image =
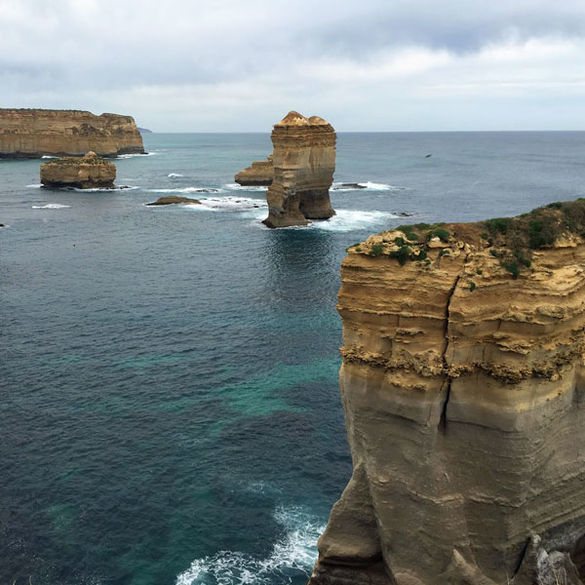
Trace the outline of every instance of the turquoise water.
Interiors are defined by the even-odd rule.
[[[341,325],[335,309],[340,264],[346,247],[375,232],[406,221],[431,221],[472,220],[519,213],[550,201],[576,198],[585,194],[585,133],[441,133],[433,134],[340,134],[336,182],[362,182],[367,189],[331,191],[337,217],[309,227],[270,231],[259,222],[267,215],[263,189],[237,189],[232,174],[271,151],[268,135],[146,135],[148,155],[118,159],[118,184],[130,188],[107,192],[50,191],[38,188],[39,161],[0,161],[0,220],[2,303],[0,426],[0,582],[41,585],[267,584],[304,583],[316,556],[315,542],[351,472],[337,382]],[[145,207],[166,192],[201,198],[203,206]]]

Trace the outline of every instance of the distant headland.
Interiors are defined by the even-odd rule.
[[[39,158],[46,155],[57,156],[82,156],[91,150],[101,156],[115,157],[121,154],[144,154],[142,138],[134,120],[131,116],[108,113],[97,115],[87,111],[75,110],[17,109],[0,109],[0,158]]]

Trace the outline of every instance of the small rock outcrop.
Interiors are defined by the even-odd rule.
[[[116,168],[115,164],[100,157],[94,152],[88,152],[84,157],[65,157],[53,160],[41,165],[40,174],[41,182],[44,187],[53,188],[73,187],[82,189],[99,188],[114,188],[114,183],[116,176]]]
[[[19,109],[0,109],[0,158],[39,158],[44,155],[61,156],[81,156],[90,150],[102,156],[114,157],[121,154],[134,153],[144,153],[142,137],[133,118],[129,116],[105,113],[98,116],[86,111],[69,110]]]
[[[309,585],[377,584],[384,585],[580,585],[585,583],[585,288],[585,201],[556,203],[516,218],[501,218],[473,224],[425,225],[404,226],[376,235],[349,249],[342,266],[338,309],[344,323],[340,385],[353,464],[353,476],[332,510],[327,528],[319,541],[319,558]]]
[[[248,167],[238,172],[235,176],[235,181],[242,186],[268,186],[273,182],[274,173],[272,155],[269,155],[265,161],[255,161]]]
[[[197,199],[180,196],[166,196],[159,198],[156,202],[145,204],[148,206],[157,206],[177,204],[200,204],[201,202]]]
[[[267,192],[267,201],[269,208],[269,216],[263,221],[267,226],[273,228],[307,224],[310,219],[326,219],[332,217],[335,213],[330,203],[329,190],[332,184],[335,167],[336,146],[336,135],[332,126],[321,118],[314,116],[307,118],[292,110],[285,118],[275,125],[271,137],[274,148],[273,155],[274,179]]]

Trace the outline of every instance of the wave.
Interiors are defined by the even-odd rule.
[[[167,176],[170,178],[179,178],[184,177],[184,175],[179,173],[169,173]]]
[[[145,189],[145,191],[157,193],[218,193],[222,190],[215,188],[191,187],[186,187],[184,188],[167,188],[149,189]]]
[[[42,205],[33,205],[32,208],[35,209],[54,209],[69,208],[72,206],[68,205],[55,203],[48,203],[50,204]]]
[[[317,518],[305,512],[302,508],[294,507],[289,508],[279,507],[274,514],[274,519],[283,526],[285,533],[274,545],[270,554],[264,558],[259,558],[253,555],[234,551],[221,551],[214,555],[194,560],[189,568],[177,577],[176,585],[274,585],[278,583],[290,583],[292,576],[308,578],[317,556],[317,540],[325,527]]]
[[[41,182],[36,184],[32,184],[26,185],[26,188],[41,188],[42,186]]]
[[[159,152],[157,151],[152,151],[150,152],[141,154],[137,153],[121,154],[116,157],[118,159],[127,159],[137,157],[153,156],[159,154]]]
[[[382,191],[398,191],[405,190],[405,187],[394,186],[389,184],[377,183],[369,181],[364,182],[339,182],[333,183],[331,190],[334,191],[352,191],[359,190]]]
[[[49,155],[44,155],[40,157],[42,158],[40,159],[51,159],[58,158],[57,156]]]
[[[263,192],[267,191],[268,187],[266,186],[243,186],[236,183],[229,183],[224,185],[225,189],[232,190],[239,191],[237,190],[250,191],[258,191]]]
[[[141,188],[139,186],[122,185],[112,188],[88,188],[84,189],[78,188],[69,188],[65,187],[64,190],[72,190],[78,192],[109,192],[131,190],[136,190]]]
[[[245,211],[261,209],[265,209],[267,205],[265,201],[258,199],[244,197],[226,196],[222,197],[200,199],[200,205],[193,205],[188,207],[218,211]]]

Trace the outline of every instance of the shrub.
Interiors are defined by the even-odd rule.
[[[518,278],[520,271],[520,269],[518,264],[519,263],[514,260],[506,260],[501,262],[501,266],[507,271],[511,273],[514,279]]]
[[[507,233],[511,222],[512,222],[512,218],[493,218],[495,219],[486,220],[484,223],[490,233],[494,235],[498,233],[505,234]]]
[[[407,260],[411,258],[411,249],[408,245],[404,245],[397,250],[392,251],[389,255],[392,258],[397,259],[400,265],[403,266],[407,261]]]
[[[475,290],[476,286],[476,284],[472,281],[470,281],[470,285],[469,288],[470,292],[473,292]]]
[[[404,238],[400,237],[395,237],[393,242],[399,246],[403,246],[405,245],[405,241]]]
[[[435,237],[437,237],[443,242],[448,242],[451,234],[448,230],[441,228],[437,228],[432,230],[427,234],[427,240],[429,240]]]
[[[476,272],[478,275],[482,275],[483,274],[483,270],[481,269],[477,269]]]
[[[376,244],[372,245],[370,250],[368,253],[368,255],[373,257],[377,257],[383,254],[384,250],[383,244]]]

